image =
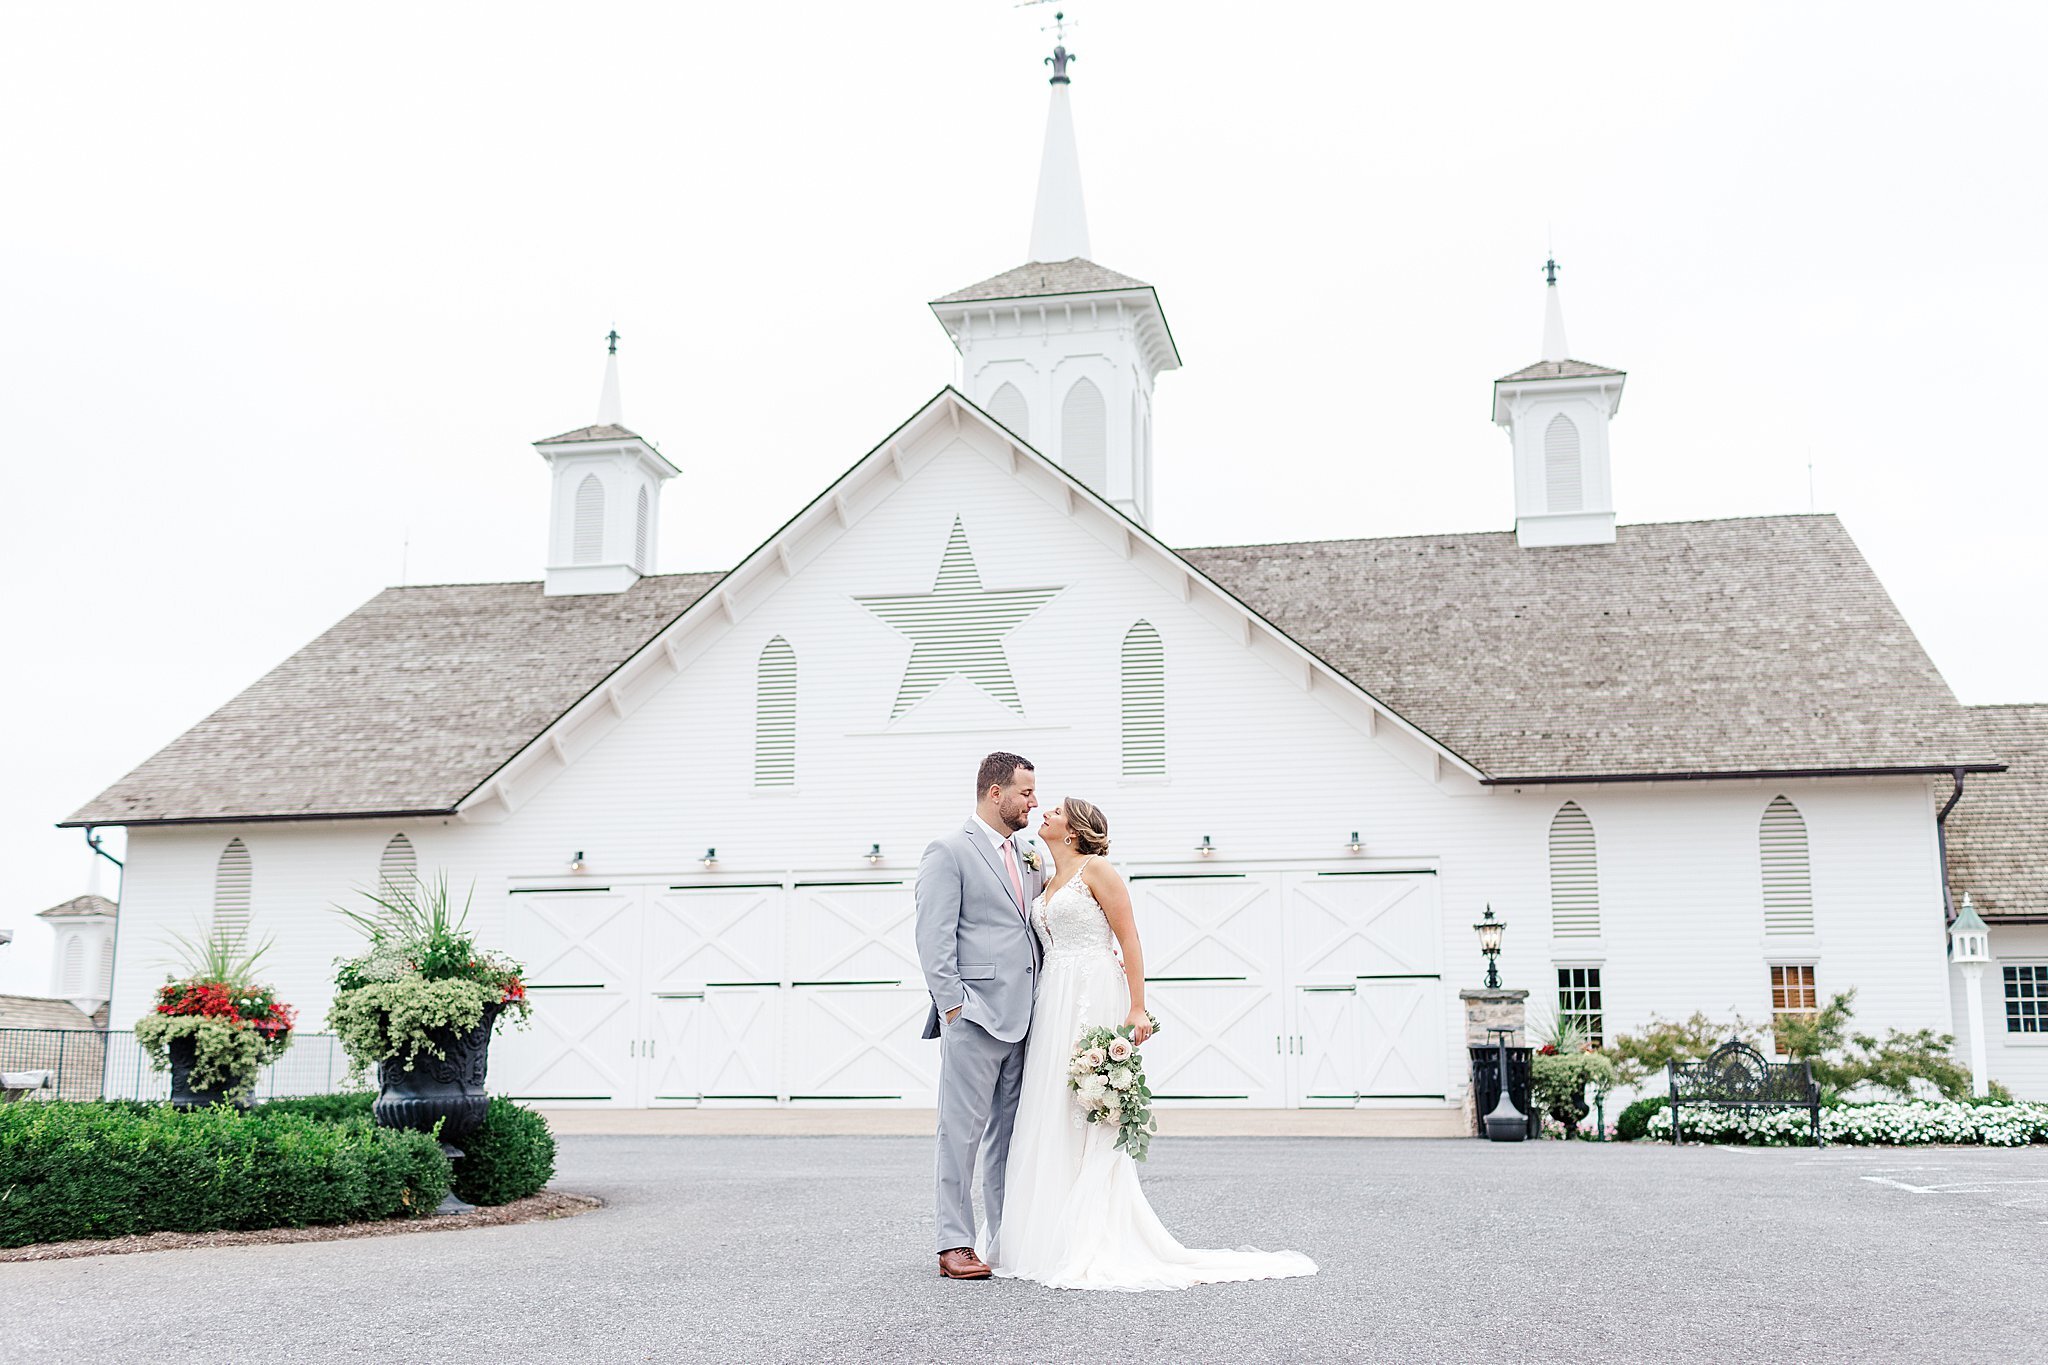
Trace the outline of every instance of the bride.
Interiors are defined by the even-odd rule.
[[[1143,960],[1127,886],[1102,856],[1108,851],[1107,821],[1097,806],[1070,797],[1046,812],[1038,836],[1053,852],[1054,871],[1031,907],[1031,922],[1044,954],[1006,1172],[1006,1198],[998,1246],[978,1248],[997,1276],[1034,1280],[1056,1288],[1119,1290],[1180,1289],[1203,1283],[1313,1275],[1318,1267],[1301,1253],[1186,1249],[1162,1225],[1143,1194],[1132,1157],[1115,1148],[1116,1125],[1085,1123],[1068,1086],[1068,1065],[1075,1040],[1090,1026],[1129,1024],[1141,1045],[1153,1031],[1144,1004]]]

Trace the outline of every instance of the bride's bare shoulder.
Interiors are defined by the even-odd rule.
[[[1082,869],[1083,880],[1093,889],[1098,890],[1121,886],[1125,883],[1122,875],[1107,858],[1099,855],[1091,858]]]

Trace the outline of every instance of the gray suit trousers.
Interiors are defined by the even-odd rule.
[[[941,1035],[941,1068],[938,1096],[936,1221],[937,1251],[974,1246],[976,1238],[971,1192],[977,1148],[981,1158],[983,1202],[989,1231],[988,1256],[993,1256],[1003,1210],[1005,1169],[1021,1086],[1026,1043],[1000,1041],[964,1016],[944,1026]]]

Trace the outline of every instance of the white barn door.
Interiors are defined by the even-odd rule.
[[[1447,1095],[1443,989],[1440,968],[1442,928],[1435,875],[1423,872],[1291,874],[1287,877],[1285,930],[1293,1012],[1289,1097],[1295,1104],[1314,1105],[1443,1098]]]
[[[786,894],[782,886],[678,886],[645,887],[645,924],[640,983],[643,1015],[640,1106],[655,1107],[722,1101],[759,1102],[780,1097],[782,1072],[779,1029]]]
[[[1156,1042],[1147,1044],[1147,1072],[1156,1097],[1164,1101],[1273,1107],[1284,1104],[1281,1005],[1280,885],[1277,876],[1237,874],[1162,876],[1138,875],[1131,879],[1134,910],[1145,943],[1146,1002],[1165,1028]]]
[[[639,1104],[639,966],[642,924],[638,889],[593,888],[589,890],[512,892],[506,912],[507,951],[525,966],[532,1015],[528,1029],[506,1028],[492,1041],[489,1086],[518,1099],[541,1102],[629,1105]]]
[[[928,1107],[936,1104],[938,1047],[920,1037],[929,1003],[914,938],[915,906],[912,886],[904,882],[798,883],[792,893],[787,1044],[790,1072],[785,1095],[793,1102],[893,1104]]]

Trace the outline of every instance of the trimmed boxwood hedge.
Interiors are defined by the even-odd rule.
[[[455,1164],[454,1191],[459,1197],[477,1205],[501,1205],[538,1193],[554,1175],[555,1142],[543,1116],[502,1097],[492,1097],[483,1124],[461,1144],[465,1157]],[[259,1112],[292,1113],[329,1121],[357,1118],[371,1120],[374,1092],[360,1091],[273,1101],[261,1106]]]
[[[448,1162],[428,1135],[378,1129],[360,1117],[329,1122],[298,1113],[214,1109],[181,1113],[169,1107],[113,1103],[29,1102],[0,1106],[0,1246],[167,1231],[199,1232],[347,1222],[429,1213],[451,1183]]]
[[[1624,1108],[1617,1120],[1615,1136],[1618,1141],[1637,1141],[1647,1136],[1652,1125],[1661,1122],[1669,1124],[1663,1113],[1668,1106],[1668,1096],[1656,1095],[1638,1099]]]

